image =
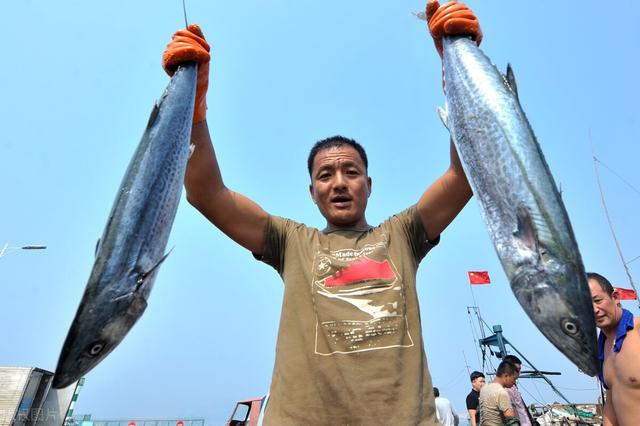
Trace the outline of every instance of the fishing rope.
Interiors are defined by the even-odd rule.
[[[622,263],[630,283],[636,295],[636,299],[637,299],[640,307],[640,296],[637,291],[627,264],[624,259],[623,253],[614,230],[613,224],[609,214],[604,195],[599,174],[597,165],[598,161],[595,155],[593,144],[591,137],[591,132],[589,132],[589,140],[591,144],[594,167],[596,178],[601,199],[605,213],[612,235],[615,244]]]
[[[640,255],[639,255],[627,262],[627,264],[629,264],[638,259],[640,259]]]
[[[543,406],[548,406],[549,404],[540,401],[519,381],[517,384],[519,390],[524,390],[524,391],[527,395],[531,397],[532,400]],[[545,398],[540,398],[543,399]]]
[[[438,385],[439,389],[447,389],[447,388],[456,384],[462,379],[464,379],[465,375],[465,372],[466,368],[462,368],[464,369],[459,370],[453,378],[449,380],[446,384],[439,386]]]
[[[600,164],[607,169],[630,188],[634,191],[639,195],[640,195],[640,190],[636,188],[611,168],[604,163],[598,158],[594,156],[594,161],[598,162]]]
[[[594,158],[594,162],[597,162],[608,170],[614,175],[621,181],[628,186],[631,190],[635,191],[639,196],[640,194],[640,190],[639,190],[617,173],[610,167],[608,166],[598,158],[594,155],[593,160]],[[640,259],[640,255],[639,255],[630,260],[625,262],[627,265],[633,262],[638,259]]]
[[[467,370],[467,373],[470,377],[471,372],[469,368],[468,359],[467,361],[466,355],[463,349],[462,351],[463,357],[465,362],[465,366]]]
[[[537,392],[540,397],[540,399],[544,400],[544,398],[542,394],[535,381],[532,382],[532,383]]]

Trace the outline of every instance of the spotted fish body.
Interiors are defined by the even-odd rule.
[[[118,192],[104,231],[96,249],[96,259],[81,302],[62,349],[52,385],[57,388],[65,387],[77,380],[94,367],[118,345],[144,312],[159,266],[165,257],[165,250],[180,199],[189,150],[197,74],[197,65],[189,64],[178,68],[161,98],[155,104],[146,129],[129,165]]]
[[[500,73],[473,41],[465,37],[445,37],[443,41],[444,53],[443,59],[446,88],[446,111],[440,111],[460,156],[467,176],[479,203],[482,215],[497,253],[517,300],[540,331],[583,372],[593,377],[598,369],[595,323],[585,271],[567,213],[543,154],[520,104],[512,70],[508,67],[506,76]]]

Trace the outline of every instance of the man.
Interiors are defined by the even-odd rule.
[[[185,180],[188,201],[217,227],[260,260],[274,267],[284,280],[284,295],[269,402],[265,410],[264,425],[296,425],[303,424],[336,425],[437,425],[430,375],[423,347],[415,279],[418,263],[439,240],[440,235],[471,197],[472,193],[453,145],[449,169],[426,190],[414,205],[373,228],[365,218],[367,201],[372,189],[372,179],[368,175],[368,161],[364,149],[353,140],[339,136],[322,140],[315,145],[308,158],[311,197],[326,221],[326,229],[318,230],[290,220],[270,215],[253,201],[227,188],[223,181],[205,119],[208,80],[209,46],[198,26],[190,25],[188,30],[178,30],[163,55],[163,66],[170,75],[181,62],[194,61],[200,63],[191,142],[196,146],[188,164]],[[464,4],[430,2],[427,12],[430,29],[438,48],[443,35],[469,35],[479,43],[482,36],[476,16]]]
[[[434,386],[433,390],[435,398],[436,414],[437,419],[440,425],[447,426],[457,426],[459,421],[458,415],[456,414],[450,401],[446,398],[440,396],[439,388],[435,387]]]
[[[480,412],[478,408],[479,404],[479,397],[481,388],[485,385],[486,380],[484,374],[477,371],[471,372],[470,378],[472,386],[472,390],[467,396],[466,400],[466,404],[469,415],[471,426],[478,426],[480,422]]]
[[[535,424],[532,416],[523,400],[516,383],[510,388],[505,389],[509,395],[516,414],[522,426],[532,426]],[[517,357],[513,355],[507,355],[502,360],[512,363],[516,370],[516,382],[520,375],[522,364],[521,360]]]
[[[515,384],[516,376],[516,369],[514,365],[506,361],[502,361],[499,365],[496,374],[496,378],[490,383],[484,386],[480,391],[479,403],[480,413],[480,426],[514,426],[520,424],[512,405],[509,395],[505,389],[511,387]]]
[[[591,272],[587,274],[588,282],[591,294],[596,324],[600,331],[598,338],[598,342],[600,362],[600,379],[606,390],[606,399],[603,412],[603,426],[633,426],[640,423],[640,318],[634,317],[631,312],[621,307],[618,293],[607,279],[599,274]]]

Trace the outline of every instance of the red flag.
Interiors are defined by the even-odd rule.
[[[470,271],[468,272],[469,280],[471,285],[475,285],[490,284],[490,279],[489,275],[487,271]]]
[[[634,290],[630,289],[615,287],[614,288],[618,293],[620,299],[623,300],[635,300],[636,298],[636,293]]]

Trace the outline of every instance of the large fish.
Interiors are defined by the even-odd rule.
[[[165,258],[165,250],[180,198],[186,166],[190,150],[190,139],[198,65],[189,64],[178,68],[160,99],[154,105],[146,129],[124,176],[102,236],[96,248],[96,259],[81,302],[62,349],[53,381],[54,388],[63,388],[77,380],[100,362],[119,344],[143,313],[159,267]]]
[[[584,373],[593,376],[598,370],[595,323],[585,271],[568,215],[540,147],[519,102],[514,75],[509,65],[506,76],[499,72],[489,59],[471,39],[464,37],[445,37],[443,41],[444,53],[444,77],[446,85],[446,110],[440,112],[461,158],[467,176],[480,205],[481,212],[498,255],[516,298],[539,330]]]

